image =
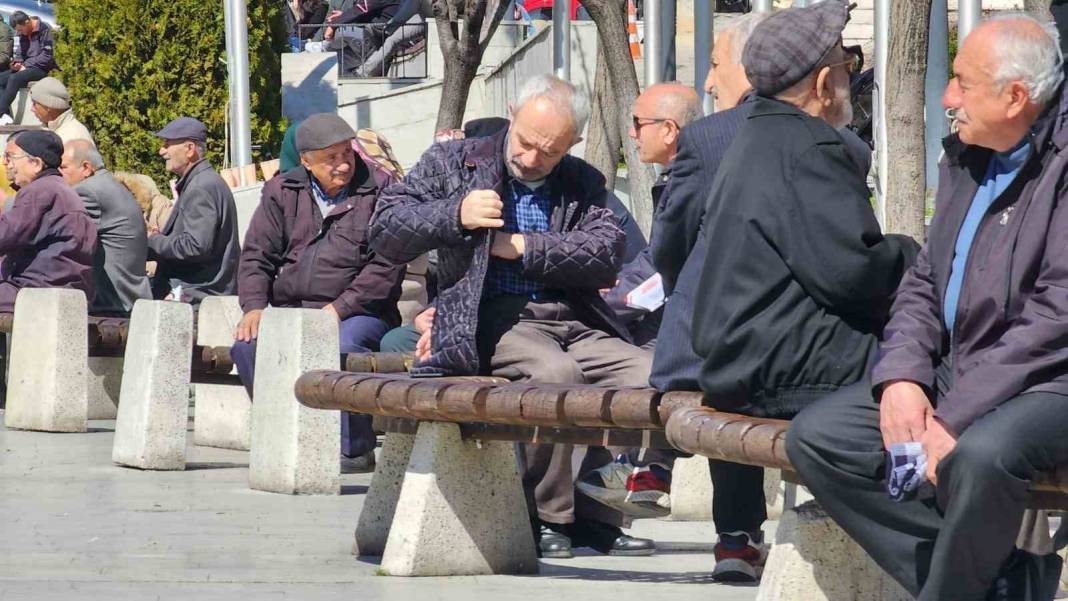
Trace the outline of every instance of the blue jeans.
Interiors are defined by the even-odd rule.
[[[377,351],[381,339],[390,328],[386,323],[375,317],[364,315],[356,315],[341,321],[339,327],[340,353]],[[342,454],[347,457],[356,457],[374,449],[376,445],[376,439],[371,426],[371,417],[367,415],[342,412],[341,449]],[[250,342],[236,341],[231,349],[231,357],[237,369],[239,378],[252,399],[255,374],[256,340]]]

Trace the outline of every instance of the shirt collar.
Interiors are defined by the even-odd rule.
[[[316,197],[316,199],[329,205],[333,205],[343,200],[347,197],[347,190],[344,186],[335,196],[329,196],[312,174],[309,173],[309,178],[311,182],[313,192]]]

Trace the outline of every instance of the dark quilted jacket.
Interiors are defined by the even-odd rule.
[[[383,257],[403,264],[430,250],[438,249],[440,290],[432,338],[432,357],[412,371],[417,375],[447,374],[466,375],[482,372],[487,366],[480,366],[476,338],[478,314],[489,258],[490,239],[485,229],[466,231],[459,222],[460,203],[471,190],[492,189],[505,198],[504,131],[492,137],[445,142],[431,147],[402,182],[390,186],[380,196],[371,225],[370,244]],[[563,200],[553,209],[549,233],[525,234],[524,275],[564,295],[586,324],[628,340],[628,335],[597,291],[614,285],[621,263],[625,237],[612,213],[604,207],[607,194],[603,175],[582,160],[567,155],[549,177],[548,184]]]

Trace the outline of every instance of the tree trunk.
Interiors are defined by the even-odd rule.
[[[926,182],[924,130],[925,89],[930,12],[932,0],[908,0],[891,4],[889,46],[885,92],[886,103],[888,170],[887,176],[885,232],[907,234],[922,243],[925,236]]]
[[[1024,10],[1039,19],[1045,21],[1051,20],[1050,6],[1051,2],[1050,0],[1024,0]]]
[[[606,187],[610,190],[614,190],[621,145],[621,135],[617,124],[619,120],[618,112],[619,108],[615,102],[615,94],[609,80],[603,47],[599,42],[592,105],[592,115],[590,121],[585,152],[585,160],[599,170],[606,177]]]
[[[461,128],[470,89],[482,60],[484,52],[510,4],[505,0],[434,0],[433,9],[445,67],[441,98],[435,130]]]
[[[648,236],[651,229],[653,213],[651,189],[654,179],[653,169],[640,161],[635,143],[627,134],[630,127],[631,109],[640,91],[633,60],[630,54],[628,35],[626,29],[626,0],[584,0],[583,4],[596,24],[600,40],[605,52],[605,60],[618,114],[617,123],[628,169],[630,210],[640,228]]]

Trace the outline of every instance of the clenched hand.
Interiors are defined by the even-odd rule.
[[[481,228],[499,228],[504,226],[502,215],[504,205],[497,193],[491,190],[473,190],[461,202],[460,215],[461,225],[468,230],[473,230]]]

